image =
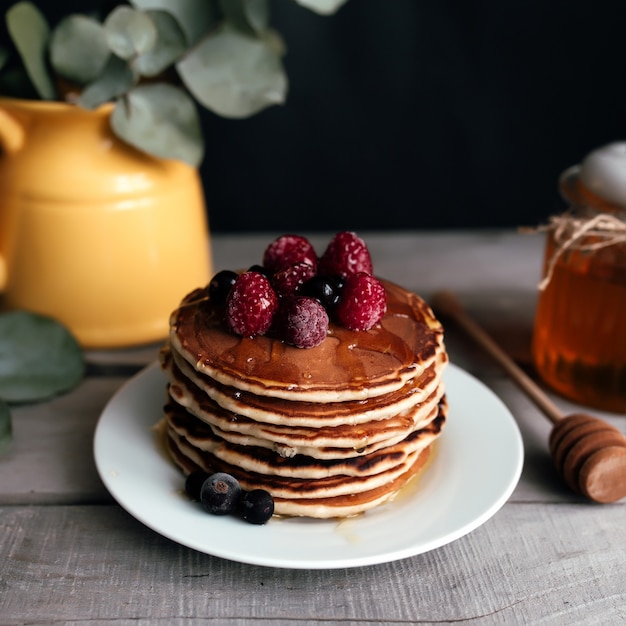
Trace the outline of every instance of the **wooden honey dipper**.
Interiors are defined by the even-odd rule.
[[[455,295],[447,290],[432,295],[431,304],[437,313],[454,321],[488,353],[496,360],[553,424],[549,440],[550,453],[557,471],[571,489],[598,503],[614,502],[626,496],[626,438],[618,429],[597,417],[580,413],[565,416],[533,380],[528,377],[513,361],[466,312]]]

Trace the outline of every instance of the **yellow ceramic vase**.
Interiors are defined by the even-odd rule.
[[[202,189],[197,170],[179,161],[155,159],[132,148],[117,139],[109,130],[109,105],[92,112],[61,103],[0,99],[0,287],[4,308],[28,310],[52,316],[67,326],[85,348],[125,347],[161,340],[167,335],[169,315],[184,294],[207,283],[210,275],[210,241]]]

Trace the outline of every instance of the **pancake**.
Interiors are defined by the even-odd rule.
[[[170,374],[169,379],[176,386],[183,380],[188,380],[216,403],[235,414],[248,417],[254,420],[269,424],[284,424],[287,420],[290,425],[317,427],[323,426],[337,426],[347,423],[354,425],[395,415],[423,401],[440,385],[441,373],[447,362],[447,354],[439,348],[436,358],[418,375],[410,379],[399,389],[386,395],[338,402],[308,402],[301,398],[295,406],[292,401],[266,396],[261,396],[219,383],[202,373],[195,370],[180,355],[167,349],[161,352],[162,368]]]
[[[360,476],[377,474],[403,461],[408,455],[429,445],[440,432],[445,418],[441,409],[435,410],[435,418],[423,428],[414,431],[400,441],[366,454],[341,456],[328,459],[321,459],[301,454],[288,457],[266,447],[236,444],[229,442],[217,435],[211,427],[200,420],[193,419],[178,405],[173,403],[165,406],[165,412],[168,428],[174,431],[196,449],[244,470],[274,476],[293,478],[319,479],[337,475],[344,476]]]
[[[384,486],[365,491],[342,496],[310,498],[298,493],[296,498],[291,495],[285,498],[274,493],[275,514],[285,516],[317,518],[321,519],[350,517],[364,512],[385,503],[424,467],[430,455],[430,448],[426,448],[421,454],[417,455],[412,465],[408,466],[405,473],[387,482]],[[207,466],[199,456],[194,462],[189,456],[181,455],[173,440],[169,438],[170,453],[186,475],[196,470],[213,471],[225,471],[232,474],[236,469],[223,464],[216,466]],[[251,480],[240,474],[239,480],[244,489],[253,490],[255,484],[253,476]]]
[[[319,403],[358,400],[379,396],[401,389],[407,381],[418,376],[435,360],[442,349],[443,329],[430,308],[422,299],[394,284],[383,281],[387,294],[387,312],[379,324],[368,331],[356,332],[332,323],[327,337],[319,346],[307,350],[297,349],[268,335],[251,337],[243,337],[230,332],[224,322],[224,310],[220,307],[211,306],[206,290],[196,290],[187,296],[171,318],[170,343],[173,351],[181,355],[198,371],[223,384],[261,396]]]
[[[356,456],[402,440],[413,431],[424,426],[436,416],[437,405],[443,394],[443,385],[438,385],[424,401],[414,403],[404,410],[385,419],[373,419],[368,422],[359,421],[355,424],[327,425],[323,418],[319,426],[301,427],[291,421],[281,424],[259,422],[228,410],[218,404],[191,381],[185,379],[177,369],[174,363],[167,368],[170,379],[169,394],[173,401],[187,409],[190,413],[211,426],[212,430],[230,442],[268,447],[277,451],[283,456],[293,456],[297,454],[305,454],[319,458],[334,458],[346,456]],[[325,412],[330,405],[324,404]]]
[[[355,472],[350,475],[340,474],[328,477],[312,478],[295,478],[255,472],[227,462],[209,452],[198,449],[173,429],[168,428],[168,445],[172,457],[186,474],[198,469],[210,472],[224,471],[236,477],[245,490],[260,488],[268,490],[273,495],[276,515],[303,516],[319,518],[345,517],[358,514],[377,506],[386,501],[401,488],[425,465],[431,454],[433,444],[439,435],[445,421],[446,406],[443,402],[439,416],[420,434],[416,434],[412,437],[422,443],[412,451],[403,455],[401,460],[376,469],[381,470],[371,474]]]
[[[296,348],[269,334],[250,338],[230,333],[224,319],[224,307],[211,302],[206,289],[197,289],[186,297],[171,317],[169,342],[161,353],[161,365],[168,378],[168,400],[164,408],[168,447],[173,460],[186,473],[199,469],[209,472],[224,471],[237,478],[245,490],[260,488],[272,493],[277,514],[326,518],[353,515],[377,506],[387,500],[424,466],[447,420],[447,403],[442,375],[448,361],[442,328],[429,307],[419,296],[385,281],[387,311],[378,324],[366,331],[351,331],[331,321],[326,339],[319,345],[306,349]]]

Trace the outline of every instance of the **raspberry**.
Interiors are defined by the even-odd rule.
[[[308,263],[301,262],[286,267],[275,273],[271,278],[271,283],[277,294],[281,296],[294,294],[299,291],[301,287],[315,275],[315,268]]]
[[[283,235],[270,244],[265,250],[263,258],[263,266],[274,273],[288,266],[298,263],[309,263],[315,270],[317,267],[317,256],[311,243],[304,237],[297,235]]]
[[[243,336],[252,336],[265,333],[270,327],[274,314],[278,307],[278,298],[269,281],[265,276],[257,272],[247,272],[239,275],[229,293],[226,303],[226,316],[227,322],[232,331]]]
[[[326,337],[329,324],[328,313],[316,298],[301,296],[303,297],[288,298],[282,305],[277,318],[276,330],[279,336],[287,342],[299,348],[311,348],[320,344]]]
[[[364,272],[368,274],[373,274],[373,267],[369,251],[364,241],[353,232],[343,231],[336,234],[330,242],[327,248],[319,261],[319,273],[325,275],[337,275],[343,277],[360,272]]]
[[[367,330],[374,326],[383,316],[386,311],[386,292],[384,286],[373,276],[364,272],[359,272],[346,278],[336,310],[337,318],[342,325],[351,330]]]

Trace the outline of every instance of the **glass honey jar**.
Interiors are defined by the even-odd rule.
[[[547,229],[543,276],[535,319],[532,346],[533,360],[538,373],[545,382],[562,395],[582,404],[608,411],[626,413],[626,142],[610,144],[591,153],[580,164],[565,171],[559,181],[559,191],[570,208],[562,215],[553,217]]]

